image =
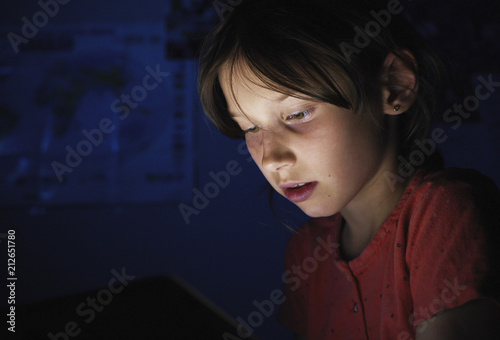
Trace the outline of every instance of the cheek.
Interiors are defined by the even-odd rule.
[[[247,147],[249,152],[256,164],[260,167],[260,163],[259,161],[261,158],[261,151],[259,139],[257,136],[247,135],[245,138]]]
[[[297,145],[296,150],[300,150],[301,156],[310,163],[317,164],[331,165],[331,161],[335,163],[337,159],[341,157],[345,150],[345,139],[343,139],[342,132],[334,128],[330,128],[326,129],[320,126],[314,132],[304,136]]]

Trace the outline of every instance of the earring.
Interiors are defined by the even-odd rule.
[[[397,112],[401,109],[401,106],[399,105],[397,105],[394,107],[394,111]]]

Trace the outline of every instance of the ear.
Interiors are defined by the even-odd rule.
[[[400,51],[397,56],[395,53],[389,53],[385,60],[382,73],[383,110],[385,114],[394,115],[400,114],[408,110],[416,99],[418,88],[418,84],[416,78],[416,63],[415,59],[411,53],[407,51]]]

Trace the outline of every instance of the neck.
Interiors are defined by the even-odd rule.
[[[380,193],[374,194],[368,193],[363,197],[357,198],[349,204],[349,206],[342,210],[341,213],[345,221],[342,231],[341,238],[341,243],[347,259],[352,259],[360,255],[375,235],[384,221],[396,207],[405,189],[404,183],[400,183],[394,192],[384,194]],[[385,184],[386,188],[389,185]]]
[[[397,182],[393,186],[387,179],[387,174],[397,174],[397,150],[394,136],[391,136],[383,158],[374,176],[347,206],[340,211],[345,221],[345,223],[342,229],[341,240],[342,247],[346,260],[352,259],[359,256],[377,232],[381,225],[394,209],[397,205],[410,179],[407,179],[403,182]]]

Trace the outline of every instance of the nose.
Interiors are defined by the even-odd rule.
[[[295,155],[289,147],[286,142],[274,134],[264,132],[262,143],[262,167],[268,171],[274,172],[282,170],[295,164],[296,159]]]

